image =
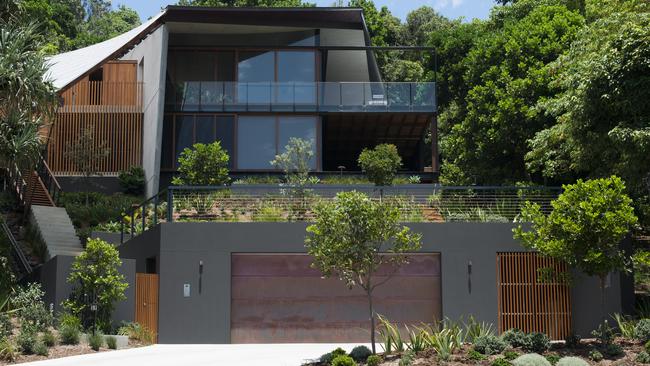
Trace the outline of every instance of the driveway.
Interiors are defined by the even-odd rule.
[[[140,366],[146,365],[165,366],[215,366],[219,365],[238,366],[297,366],[311,359],[315,359],[339,346],[349,352],[356,344],[241,344],[239,345],[156,345],[132,349],[97,353],[22,364],[20,365],[51,366]]]

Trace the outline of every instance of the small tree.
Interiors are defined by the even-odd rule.
[[[64,307],[83,322],[84,327],[109,332],[111,328],[111,318],[116,302],[126,299],[124,292],[128,286],[123,275],[118,270],[122,263],[120,259],[118,250],[112,245],[100,239],[89,239],[86,245],[86,249],[74,260],[68,282],[75,286],[69,299],[64,302]]]
[[[364,149],[359,156],[358,163],[367,176],[369,180],[377,186],[390,186],[395,178],[397,171],[402,165],[402,160],[395,145],[389,144],[381,144],[372,149]]]
[[[99,169],[99,162],[109,156],[111,152],[105,141],[97,141],[93,126],[83,128],[79,137],[70,147],[70,149],[63,154],[71,160],[81,174],[84,182],[86,197],[86,207],[89,203],[89,193],[92,188],[91,176],[101,176]]]
[[[216,141],[210,144],[197,143],[191,148],[185,148],[181,153],[178,161],[179,165],[178,170],[179,175],[173,178],[172,183],[175,185],[223,185],[229,183],[229,168],[228,170],[229,157],[228,153],[221,147],[220,141]]]
[[[604,292],[606,277],[612,271],[627,271],[631,265],[629,259],[620,247],[620,243],[636,224],[637,220],[632,207],[632,201],[625,193],[625,185],[619,177],[613,177],[584,181],[578,180],[576,184],[563,186],[564,192],[551,203],[553,210],[549,215],[545,215],[538,204],[526,202],[522,210],[522,221],[532,223],[531,231],[526,230],[520,225],[513,230],[515,238],[520,240],[525,247],[539,251],[541,254],[564,261],[569,265],[590,276],[599,277],[604,312]]]
[[[281,154],[275,156],[275,159],[270,162],[274,167],[281,169],[285,174],[285,179],[286,183],[294,187],[302,188],[310,184],[309,174],[311,166],[311,162],[314,156],[313,145],[311,141],[303,139],[292,137],[285,147],[285,151]]]
[[[388,280],[403,265],[409,261],[406,253],[420,250],[421,235],[410,231],[410,229],[399,224],[400,212],[395,206],[372,200],[363,193],[354,191],[350,192],[340,192],[333,201],[323,201],[314,207],[316,222],[307,228],[308,235],[305,240],[307,251],[313,258],[312,266],[320,270],[325,277],[338,276],[349,288],[360,286],[365,292],[368,299],[372,349],[375,353],[375,315],[372,299],[373,291]],[[381,266],[388,266],[392,269],[385,278],[378,282],[374,282],[374,275]]]

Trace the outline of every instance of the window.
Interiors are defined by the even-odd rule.
[[[282,153],[289,142],[290,138],[294,137],[304,139],[312,142],[312,150],[314,153],[310,166],[312,170],[317,170],[317,160],[318,156],[317,152],[316,119],[315,117],[307,116],[285,117],[284,116],[279,118],[279,124],[278,153]]]
[[[276,102],[283,104],[314,104],[316,101],[316,87],[314,83],[316,79],[315,60],[315,55],[313,52],[295,51],[279,51],[277,54],[277,81],[281,83],[278,86]]]

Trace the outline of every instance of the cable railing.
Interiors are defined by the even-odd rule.
[[[133,237],[163,222],[282,222],[311,221],[315,220],[313,207],[320,202],[333,200],[338,192],[356,190],[364,193],[374,200],[378,200],[396,206],[401,214],[401,221],[407,223],[430,222],[499,222],[504,223],[518,221],[524,202],[538,203],[543,213],[551,213],[551,203],[562,190],[557,187],[487,187],[426,185],[422,184],[387,187],[340,185],[319,185],[301,188],[282,185],[235,185],[227,187],[204,186],[172,186],[132,209],[121,218],[121,243],[127,237]]]

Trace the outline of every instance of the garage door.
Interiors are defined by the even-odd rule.
[[[322,279],[319,271],[310,268],[311,258],[303,254],[233,254],[231,270],[232,275],[231,300],[231,343],[333,342],[366,342],[369,335],[367,299],[360,288],[348,289],[338,278]],[[410,263],[404,266],[387,282],[375,290],[373,301],[377,312],[398,323],[411,324],[430,323],[441,318],[440,258],[439,254],[419,254],[412,256]]]

